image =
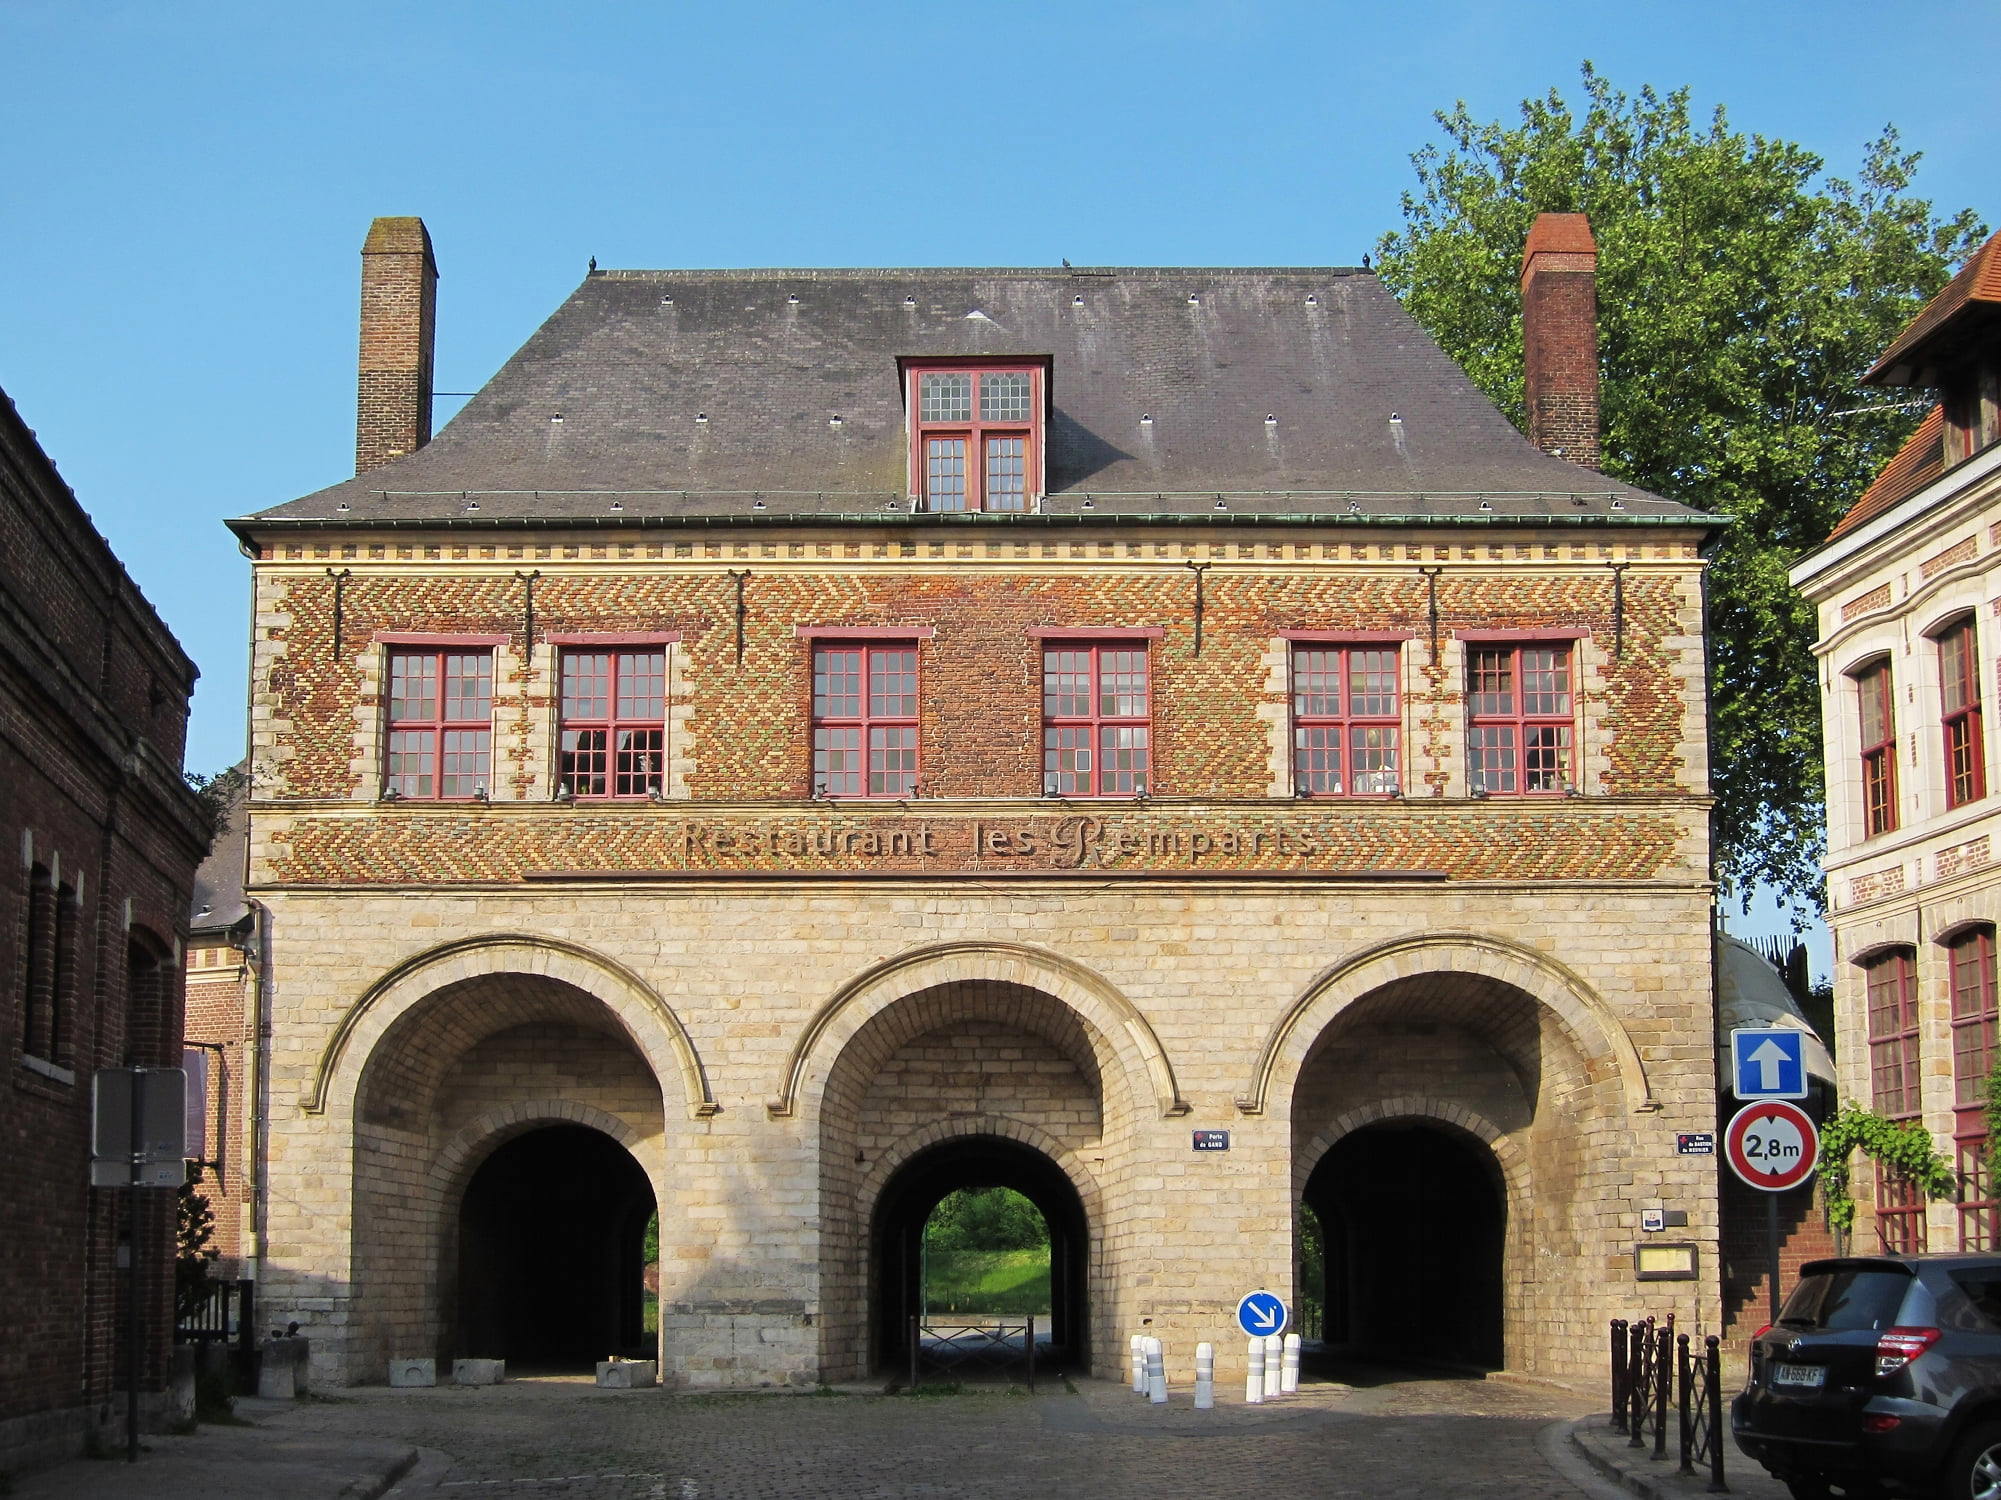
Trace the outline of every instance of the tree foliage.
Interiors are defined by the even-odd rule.
[[[210,1268],[220,1253],[211,1243],[214,1231],[214,1216],[208,1197],[196,1190],[201,1174],[201,1168],[191,1166],[188,1179],[178,1188],[176,1222],[175,1307],[177,1320],[189,1317],[201,1310],[210,1295]]]
[[[936,1251],[999,1251],[1038,1248],[1049,1244],[1048,1230],[1042,1215],[1024,1195],[1003,1187],[959,1189],[943,1198],[925,1224],[926,1248]]]
[[[1909,192],[1919,155],[1902,151],[1893,127],[1869,144],[1853,180],[1825,176],[1821,159],[1796,144],[1732,131],[1720,107],[1705,124],[1691,117],[1689,92],[1621,94],[1586,63],[1581,110],[1554,91],[1523,103],[1519,125],[1475,121],[1463,103],[1436,117],[1446,139],[1413,155],[1419,188],[1403,197],[1404,226],[1379,242],[1380,275],[1413,315],[1491,398],[1520,421],[1523,409],[1519,275],[1522,246],[1537,212],[1586,212],[1598,241],[1604,471],[1635,486],[1732,518],[1708,573],[1719,876],[1741,898],[1766,881],[1801,911],[1819,903],[1823,789],[1812,610],[1787,586],[1789,564],[1823,539],[1921,415],[1856,381],[1984,233],[1970,210],[1946,220]]]

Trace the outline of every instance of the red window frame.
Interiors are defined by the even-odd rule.
[[[1045,369],[1035,362],[968,361],[915,362],[906,367],[906,397],[911,437],[909,488],[924,510],[945,512],[966,511],[1024,512],[1032,510],[1042,496]],[[938,402],[926,402],[927,377],[966,378],[966,399],[963,411],[941,412]],[[989,407],[987,381],[993,377],[1027,378],[1025,409],[995,388],[996,403]]]
[[[606,645],[579,644],[559,649],[559,787],[578,800],[641,800],[659,795],[664,787],[667,680],[666,645]]]
[[[1939,662],[1946,801],[1950,809],[1982,798],[1986,791],[1978,654],[1974,620],[1969,614],[1952,623],[1936,635]]]
[[[1891,1119],[1915,1118],[1921,1111],[1917,1001],[1914,956],[1907,950],[1892,950],[1863,964],[1868,1028],[1872,1105],[1878,1111]]]
[[[1879,1163],[1876,1168],[1876,1229],[1880,1250],[1887,1254],[1915,1254],[1927,1251],[1926,1197],[1902,1170]]]
[[[1891,668],[1888,658],[1881,658],[1857,670],[1853,675],[1857,688],[1864,834],[1865,838],[1892,831],[1898,826],[1895,721]]]
[[[1397,796],[1401,790],[1401,663],[1398,645],[1382,643],[1295,642],[1290,651],[1289,667],[1293,729],[1293,783],[1296,794],[1309,797]]]
[[[1473,795],[1537,796],[1566,794],[1574,789],[1575,717],[1574,656],[1571,642],[1471,643],[1466,647],[1467,760],[1469,788]]]
[[[1997,1057],[1997,1032],[2001,1030],[2001,995],[1997,995],[1994,929],[1972,927],[1945,943],[1951,1001],[1955,1103],[1954,1133],[1959,1192],[1960,1249],[1991,1250],[2001,1241],[2001,1201],[1987,1163],[1988,1132],[1984,1106],[1985,1084]]]
[[[813,795],[831,799],[900,799],[915,795],[922,775],[919,707],[920,660],[917,640],[877,642],[827,639],[812,646],[812,757]]]
[[[1140,640],[1050,639],[1043,642],[1043,734],[1045,795],[1092,798],[1146,796],[1151,784],[1151,666],[1147,640]]]
[[[434,645],[392,645],[389,650],[384,698],[387,724],[383,786],[400,799],[435,801],[477,801],[491,786],[493,650],[490,646],[442,643]],[[411,681],[410,666],[428,665],[431,690],[427,696],[415,696],[398,688]],[[462,689],[469,680],[474,690],[469,694]]]

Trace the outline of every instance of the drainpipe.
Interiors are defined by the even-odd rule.
[[[245,1280],[260,1281],[266,1252],[267,1146],[269,1069],[268,1051],[271,1037],[268,980],[271,914],[262,902],[245,900],[254,921],[243,955],[249,985],[248,1034],[245,1038],[247,1117],[245,1123],[248,1246],[244,1259]]]

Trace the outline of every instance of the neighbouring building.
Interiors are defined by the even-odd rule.
[[[106,1067],[179,1065],[181,942],[189,887],[207,832],[179,769],[195,668],[129,578],[4,393],[0,393],[0,830],[8,856],[0,897],[0,1026],[8,1052],[9,1085],[0,1094],[0,1182],[11,1216],[0,1289],[0,1472],[69,1456],[123,1421],[128,1378],[122,1272],[124,1192],[90,1187],[93,1072]],[[160,1399],[170,1338],[174,1208],[172,1193],[142,1189],[136,1248],[143,1274],[140,1386],[151,1416]]]
[[[364,248],[358,475],[231,524],[255,565],[249,896],[268,914],[269,1180],[262,1306],[306,1326],[324,1380],[381,1381],[390,1358],[478,1355],[549,1364],[644,1347],[636,1270],[645,1220],[659,1212],[659,1349],[669,1383],[711,1387],[844,1380],[899,1358],[917,1307],[922,1223],[944,1193],[971,1184],[1016,1186],[1052,1226],[1054,1342],[1080,1366],[1117,1371],[1133,1331],[1222,1345],[1244,1291],[1295,1288],[1296,1223],[1309,1207],[1326,1230],[1329,1338],[1552,1374],[1596,1370],[1609,1318],[1646,1306],[1713,1329],[1719,1310],[1716,1164],[1675,1144],[1716,1124],[1701,570],[1712,519],[1596,473],[1595,249],[1581,216],[1545,216],[1524,257],[1533,444],[1486,401],[1365,269],[594,271],[434,441],[429,441],[435,261],[420,220],[378,219]],[[1681,1209],[1688,1280],[1634,1285],[1645,1209]]]
[[[1857,1162],[1858,1243],[1893,1250],[1997,1249],[1997,1190],[1985,1166],[1984,1087],[1996,1060],[1996,921],[2001,915],[2001,800],[1981,715],[2001,688],[2001,256],[1997,235],[1934,297],[1863,378],[1891,395],[1910,387],[1931,391],[1937,403],[1825,542],[1792,570],[1792,581],[1817,608],[1828,793],[1827,875],[1842,1094],[1894,1119],[1921,1120],[1957,1164],[1959,1201],[1927,1203],[1900,1176]]]

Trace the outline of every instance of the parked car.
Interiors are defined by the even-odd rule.
[[[1748,1384],[1732,1403],[1732,1428],[1739,1448],[1788,1485],[1797,1500],[1893,1493],[1961,1500],[2001,1500],[2001,1253],[1923,1256],[1855,1256],[1808,1262],[1776,1322],[1752,1337]]]

